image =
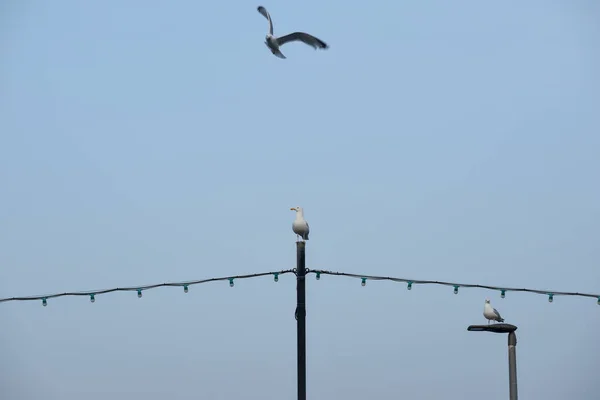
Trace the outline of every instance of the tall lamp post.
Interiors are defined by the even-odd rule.
[[[297,266],[296,270],[297,282],[297,305],[295,315],[297,322],[297,358],[298,400],[306,400],[306,330],[305,285],[306,272],[305,261],[305,242],[299,240],[296,244],[297,248]]]
[[[502,323],[497,324],[485,325],[472,325],[467,328],[468,331],[483,331],[497,333],[508,333],[508,348],[509,370],[509,386],[510,400],[518,400],[517,387],[516,354],[516,347],[517,341],[515,332],[518,326]]]

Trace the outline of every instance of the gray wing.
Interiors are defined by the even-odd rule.
[[[273,34],[273,26],[272,21],[270,15],[264,6],[259,6],[257,9],[259,13],[263,15],[269,22],[269,32],[272,36]]]
[[[309,34],[302,32],[295,32],[278,38],[277,41],[280,47],[286,43],[294,41],[300,41],[306,44],[311,46],[316,49],[320,48],[322,49],[326,49],[329,47],[326,43],[319,39]]]
[[[498,319],[502,319],[502,318],[499,312],[494,308],[493,311],[495,315],[497,318]]]

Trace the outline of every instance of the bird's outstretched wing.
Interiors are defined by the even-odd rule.
[[[259,6],[257,9],[260,14],[261,14],[268,20],[269,24],[269,32],[272,36],[273,34],[273,26],[272,21],[270,15],[264,6]]]
[[[280,47],[286,43],[294,41],[300,41],[306,44],[311,46],[316,49],[320,48],[322,49],[326,49],[329,47],[326,43],[319,39],[309,34],[302,32],[295,32],[278,38],[277,41]]]

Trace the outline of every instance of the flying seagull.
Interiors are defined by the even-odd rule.
[[[275,56],[284,59],[286,58],[281,52],[279,48],[286,43],[296,41],[300,41],[315,48],[327,49],[329,46],[321,40],[309,34],[302,32],[296,32],[280,37],[273,36],[273,24],[270,16],[267,10],[263,6],[259,6],[257,9],[259,13],[263,15],[269,22],[269,32],[265,38],[265,44]]]
[[[303,211],[302,207],[294,207],[289,209],[295,211],[296,211],[296,217],[292,225],[293,230],[296,235],[302,238],[304,241],[309,240],[309,226],[307,222],[304,218]]]
[[[485,301],[484,310],[483,314],[486,319],[488,319],[488,326],[491,320],[500,322],[504,322],[504,319],[503,319],[498,311],[490,305],[490,301],[491,300],[487,299]]]

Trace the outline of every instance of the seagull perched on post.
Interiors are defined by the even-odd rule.
[[[296,235],[302,238],[304,241],[309,240],[309,226],[307,222],[304,218],[303,211],[303,207],[294,207],[289,209],[296,211],[296,217],[292,225],[293,230]]]
[[[486,319],[488,319],[488,326],[491,320],[500,322],[504,322],[504,320],[496,309],[491,306],[489,298],[485,300],[484,310],[483,314]]]
[[[286,57],[280,52],[279,48],[286,43],[294,41],[300,41],[315,48],[327,49],[329,46],[321,40],[313,36],[303,32],[296,32],[280,37],[273,36],[273,24],[269,13],[263,6],[259,6],[257,9],[259,13],[263,15],[269,22],[269,32],[265,38],[265,43],[274,55],[285,60]]]

